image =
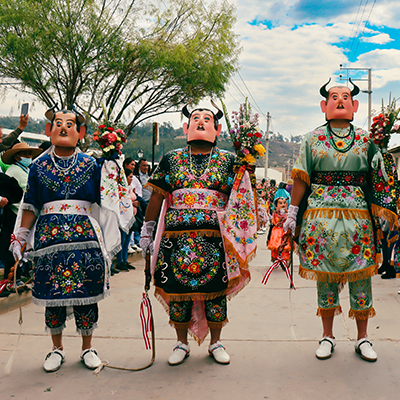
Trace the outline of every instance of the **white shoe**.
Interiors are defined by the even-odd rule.
[[[377,354],[372,348],[372,344],[368,339],[367,337],[363,338],[362,338],[355,343],[355,349],[356,353],[360,354],[362,359],[369,361],[374,362],[377,360]]]
[[[225,348],[220,341],[217,341],[217,342],[209,346],[209,355],[214,358],[214,359],[217,363],[224,364],[229,364],[230,362],[230,357]]]
[[[330,358],[333,352],[336,345],[336,340],[333,338],[328,337],[324,337],[319,343],[320,345],[315,354],[317,358],[322,360]]]
[[[130,246],[128,249],[128,254],[135,254],[136,252],[135,248],[134,250],[133,247]]]
[[[60,349],[54,348],[51,352],[47,354],[43,367],[46,372],[54,372],[58,370],[61,366],[65,360],[65,352]]]
[[[142,248],[137,245],[135,245],[135,249],[138,253],[141,252],[142,252]]]
[[[190,348],[189,344],[185,344],[180,341],[178,341],[175,346],[172,353],[169,357],[168,360],[168,364],[172,366],[181,364],[190,354]]]
[[[81,355],[81,360],[85,365],[87,368],[91,369],[95,369],[100,366],[101,362],[100,358],[98,357],[97,352],[94,348],[92,348],[88,349],[82,350]]]

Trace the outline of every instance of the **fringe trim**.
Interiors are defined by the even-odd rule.
[[[168,194],[168,192],[155,185],[151,183],[147,182],[145,186],[143,187],[146,188],[151,187],[155,193],[161,194],[164,198],[166,198]]]
[[[117,245],[109,251],[108,255],[111,259],[116,255],[122,250],[122,248],[121,244],[119,244]]]
[[[342,313],[342,309],[340,305],[339,306],[332,308],[326,309],[318,307],[316,315],[322,318],[330,318],[341,314]]]
[[[346,219],[346,220],[359,218],[370,219],[370,215],[368,210],[356,209],[349,209],[327,208],[320,208],[316,209],[309,209],[305,211],[303,215],[303,219],[310,217],[311,219],[322,218],[333,219],[331,218],[340,219]]]
[[[45,328],[45,332],[50,334],[51,335],[57,335],[61,334],[66,327],[66,326],[65,322],[63,325],[57,328],[51,328],[47,326]]]
[[[167,293],[162,289],[156,286],[155,289],[155,297],[161,296],[163,300],[168,302],[175,301],[182,301],[207,300],[211,300],[222,296],[227,295],[228,288],[218,292],[210,293],[198,293],[176,294],[171,294]],[[169,305],[168,308],[169,311]]]
[[[185,330],[189,329],[191,323],[190,321],[188,322],[181,323],[173,321],[170,318],[169,323],[169,325],[174,328],[178,330]]]
[[[223,239],[224,243],[225,253],[229,253],[233,255],[237,260],[239,264],[240,269],[243,269],[248,270],[249,266],[248,265],[253,259],[256,255],[256,253],[257,247],[254,248],[251,253],[247,255],[246,259],[243,260],[238,253],[231,242],[224,236]]]
[[[373,317],[377,314],[372,306],[370,309],[364,310],[356,310],[350,309],[349,312],[349,318],[357,320],[367,320]]]
[[[299,268],[299,274],[303,279],[313,280],[321,282],[326,282],[344,284],[348,282],[354,282],[372,277],[378,273],[378,265],[376,264],[364,269],[355,271],[339,273],[333,273],[318,271],[314,271],[306,269],[300,265]]]
[[[50,300],[40,299],[32,296],[32,303],[33,303],[39,306],[49,307],[70,306],[79,306],[83,305],[94,304],[107,297],[110,295],[109,290],[99,295],[92,297],[85,298],[63,299]]]
[[[92,328],[88,329],[82,329],[76,328],[76,332],[82,336],[91,336],[93,334],[94,330],[98,328],[98,327],[97,323],[94,323]]]
[[[41,257],[45,255],[57,253],[61,251],[83,250],[93,248],[97,248],[101,250],[99,243],[95,241],[87,241],[89,242],[69,243],[63,243],[50,246],[46,248],[31,252],[27,258],[32,259],[35,257]]]
[[[247,276],[244,276],[243,274],[236,278],[232,279],[229,283],[229,284],[228,288],[231,288],[235,286],[234,282],[238,282],[238,289],[237,289],[231,293],[227,294],[227,300],[231,300],[247,286],[251,280],[251,276],[249,271],[247,270],[245,271]]]
[[[299,179],[305,182],[309,186],[311,185],[311,181],[309,176],[305,171],[298,169],[294,169],[292,170],[291,179]]]
[[[164,231],[163,235],[161,236],[170,238],[179,237],[183,235],[183,234],[187,234],[189,235],[192,233],[196,233],[197,236],[216,237],[221,237],[221,234],[219,230],[207,230],[204,229],[200,230],[194,230],[174,231]]]
[[[389,222],[389,231],[396,231],[399,229],[399,225],[398,218],[397,214],[383,207],[381,207],[375,204],[371,204],[371,209],[373,216],[384,219]]]
[[[156,298],[161,304],[168,315],[169,315],[169,306],[167,302],[165,300],[160,293],[157,292],[157,288],[156,286],[154,294]],[[207,328],[207,332],[202,340],[189,328],[188,327],[188,332],[190,337],[191,337],[197,342],[199,346],[203,343],[209,332],[209,328]],[[170,324],[171,326],[171,322],[170,320]],[[190,321],[189,324],[190,326]]]
[[[207,322],[209,329],[221,329],[229,323],[229,321],[227,317],[224,321],[220,322],[213,322],[207,321]]]

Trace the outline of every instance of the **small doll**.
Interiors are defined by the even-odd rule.
[[[287,199],[282,197],[277,197],[274,201],[274,210],[272,214],[272,223],[271,234],[268,243],[268,249],[271,250],[271,259],[273,263],[277,258],[280,252],[281,253],[283,260],[289,260],[290,256],[290,251],[291,247],[289,241],[286,245],[282,245],[284,233],[283,225],[286,220],[287,216],[287,212],[288,206]]]

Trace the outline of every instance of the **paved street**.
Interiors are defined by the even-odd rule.
[[[231,356],[231,365],[225,366],[216,364],[208,355],[206,342],[200,347],[191,339],[191,354],[184,364],[174,367],[168,366],[166,360],[175,342],[174,331],[168,324],[168,318],[161,305],[151,295],[156,327],[156,362],[150,369],[140,372],[127,372],[105,368],[97,377],[79,361],[80,339],[75,332],[73,320],[69,321],[65,334],[64,346],[66,353],[66,361],[57,373],[47,374],[42,369],[44,357],[51,347],[50,339],[44,332],[43,308],[30,304],[23,307],[22,335],[10,375],[5,376],[4,368],[17,342],[19,310],[14,310],[0,315],[0,399],[7,399],[156,399],[162,400],[199,399],[342,399],[396,399],[400,390],[400,297],[397,293],[400,281],[392,280],[384,281],[379,276],[373,277],[376,317],[370,320],[369,332],[379,359],[375,364],[363,361],[354,353],[355,323],[347,317],[348,307],[348,287],[341,293],[341,300],[344,314],[335,319],[336,350],[330,360],[320,361],[314,355],[321,333],[320,319],[316,317],[316,291],[314,282],[303,280],[295,273],[296,291],[290,291],[287,279],[282,270],[274,270],[266,287],[260,284],[270,260],[270,253],[265,247],[265,234],[259,238],[258,256],[252,262],[252,282],[229,303],[229,323],[223,331],[223,342]],[[99,329],[95,332],[94,345],[102,358],[114,365],[133,368],[146,364],[152,353],[145,350],[141,333],[139,306],[143,289],[143,261],[136,256],[132,259],[137,267],[136,271],[122,272],[112,278],[112,295],[100,303]]]

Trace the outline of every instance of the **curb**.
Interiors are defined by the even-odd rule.
[[[8,297],[2,298],[0,298],[0,315],[6,313],[15,309],[19,307],[19,303],[18,298],[16,293],[11,293]],[[30,289],[29,291],[25,291],[20,294],[20,302],[21,306],[23,306],[31,303],[32,295]]]

